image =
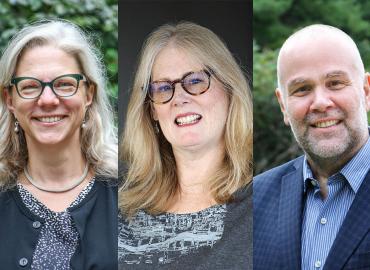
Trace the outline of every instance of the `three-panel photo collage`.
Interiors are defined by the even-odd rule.
[[[0,4],[0,269],[67,270],[128,270],[132,269],[195,270],[370,270],[370,52],[370,5],[368,1],[283,0],[6,0]]]

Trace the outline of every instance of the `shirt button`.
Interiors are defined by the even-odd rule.
[[[318,268],[322,267],[321,266],[321,261],[319,260],[318,259],[315,263],[315,267]]]
[[[19,261],[19,265],[23,267],[24,267],[28,264],[28,260],[25,258],[21,258]]]
[[[327,223],[327,219],[325,218],[321,218],[320,223],[324,225]]]
[[[34,226],[32,227],[36,229],[40,228],[41,224],[39,221],[35,221],[36,222],[33,222],[32,226]]]

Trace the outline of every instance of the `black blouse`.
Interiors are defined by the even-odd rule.
[[[94,184],[92,185],[91,189],[81,201],[68,208],[70,216],[79,237],[73,254],[70,260],[70,269],[117,269],[117,179],[109,179],[101,176],[97,176]],[[42,228],[45,228],[46,219],[32,212],[25,204],[17,188],[0,193],[0,237],[1,241],[0,250],[0,260],[2,269],[32,269],[35,252],[41,234]],[[68,224],[62,227],[68,230]]]
[[[93,178],[66,210],[61,212],[55,212],[51,210],[39,201],[26,189],[20,184],[17,185],[18,190],[23,202],[30,211],[45,221],[40,231],[39,237],[33,256],[31,269],[47,269],[70,270],[70,260],[75,251],[78,244],[79,236],[71,215],[69,209],[81,203],[86,196],[91,190],[95,181]]]

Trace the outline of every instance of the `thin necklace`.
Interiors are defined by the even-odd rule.
[[[28,171],[27,166],[25,166],[24,171],[24,173],[27,179],[32,185],[38,189],[46,192],[57,193],[61,193],[69,191],[81,184],[86,177],[88,173],[88,163],[86,162],[85,168],[82,176],[75,182],[71,185],[63,188],[54,188],[56,189],[42,187],[34,181],[34,180],[30,175]]]

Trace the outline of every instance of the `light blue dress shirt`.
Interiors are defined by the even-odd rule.
[[[328,182],[328,194],[327,199],[323,200],[320,192],[319,183],[313,176],[312,172],[306,158],[304,160],[303,172],[305,200],[303,216],[302,231],[302,244],[301,246],[302,270],[318,270],[323,269],[325,262],[337,234],[366,175],[370,168],[370,137],[366,143],[360,150],[340,171],[329,177]]]

